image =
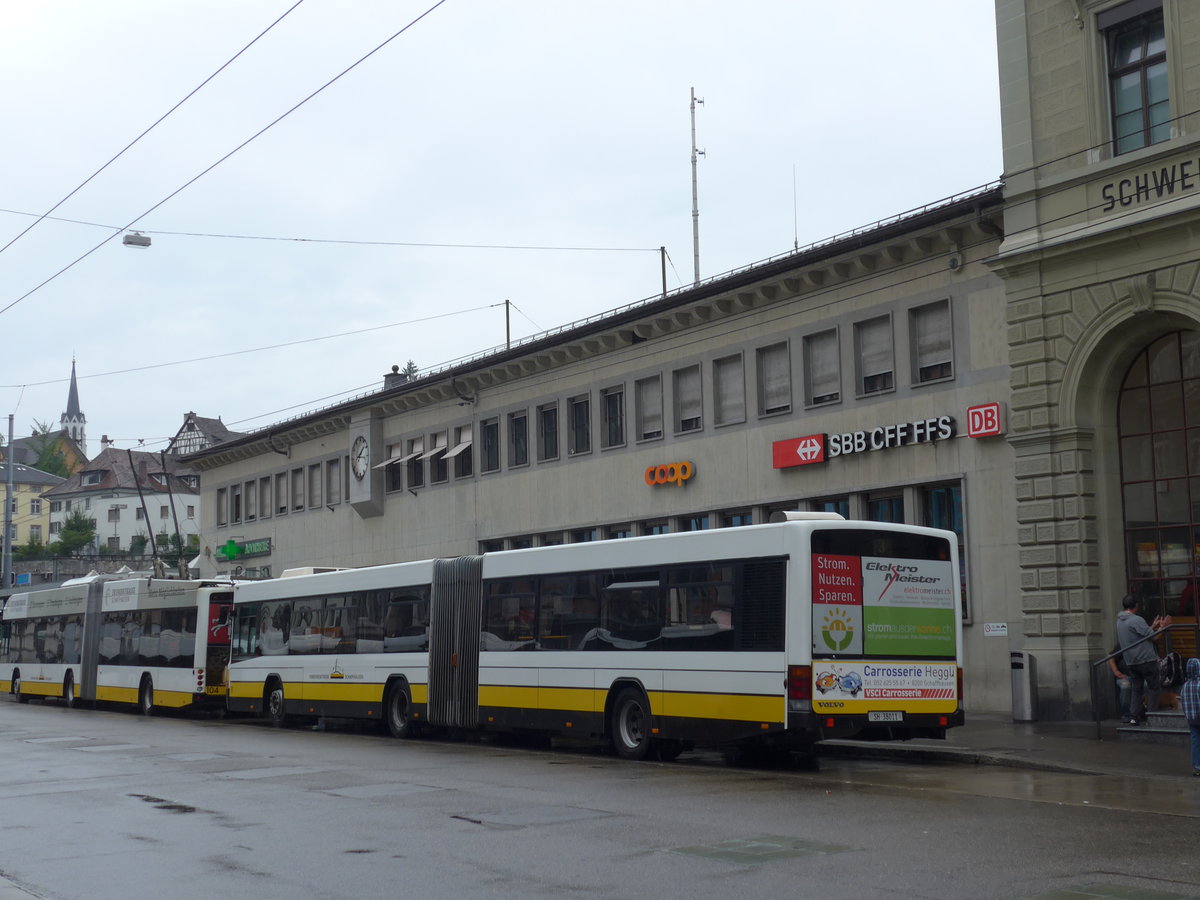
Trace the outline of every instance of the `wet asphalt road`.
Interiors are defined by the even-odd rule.
[[[455,898],[624,897],[1000,898],[1049,897],[1052,891],[1105,884],[1123,898],[1200,896],[1199,791],[1192,785],[987,767],[851,759],[823,760],[820,769],[727,769],[715,754],[687,754],[675,763],[626,763],[583,746],[549,751],[492,743],[427,740],[398,742],[376,733],[347,728],[274,730],[257,723],[163,717],[146,719],[128,712],[65,709],[52,703],[19,705],[0,698],[0,875],[45,900],[214,897],[295,898],[451,897]]]

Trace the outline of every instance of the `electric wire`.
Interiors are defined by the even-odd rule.
[[[139,232],[147,235],[178,236],[276,242],[284,242],[361,246],[500,250],[559,251],[584,252],[659,252],[661,248],[533,245],[369,240],[357,239],[334,239],[217,233],[209,233],[147,229],[143,228]],[[49,216],[42,216],[50,220],[118,231],[123,230],[116,226],[100,223]],[[0,208],[0,213],[28,216],[36,216],[37,214],[16,210]]]
[[[89,257],[119,234],[129,229],[141,219],[155,211],[282,121],[417,24],[448,0],[438,0],[434,4],[403,27],[311,93],[165,197],[137,216],[113,234],[1,309],[0,315],[9,310]]]
[[[99,175],[184,104],[248,50],[300,5],[305,0],[296,0],[295,3],[233,56],[211,74],[104,164],[68,193],[32,223],[0,248],[1,254],[23,237]]]

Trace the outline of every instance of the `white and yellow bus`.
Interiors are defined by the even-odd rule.
[[[224,671],[230,657],[229,627],[233,598],[231,582],[92,576],[52,589],[12,595],[4,608],[0,631],[0,691],[8,691],[23,703],[32,697],[60,698],[69,706],[81,701],[135,704],[148,715],[158,708],[222,707],[225,699]]]
[[[843,520],[835,515],[788,513],[788,521],[756,526],[530,549],[299,576],[236,585],[229,710],[266,715],[278,726],[295,717],[358,717],[383,721],[397,737],[410,736],[424,726],[460,729],[519,731],[609,740],[620,757],[669,759],[693,745],[772,745],[803,749],[824,738],[855,736],[879,739],[939,737],[963,722],[960,589],[956,535],[931,528]]]

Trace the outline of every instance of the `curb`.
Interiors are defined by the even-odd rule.
[[[870,742],[837,739],[818,743],[816,751],[818,756],[825,757],[932,761],[968,765],[1004,767],[1067,774],[1101,775],[1106,773],[1097,769],[1063,764],[1035,761],[1019,756],[965,749],[922,746],[900,746]]]

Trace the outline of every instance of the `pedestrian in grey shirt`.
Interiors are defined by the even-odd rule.
[[[1148,712],[1157,711],[1160,691],[1159,660],[1152,639],[1136,643],[1139,639],[1151,636],[1172,623],[1169,616],[1157,616],[1150,626],[1140,614],[1140,600],[1133,595],[1126,595],[1123,601],[1124,611],[1117,617],[1117,635],[1131,683],[1130,710],[1129,725],[1143,725]]]

